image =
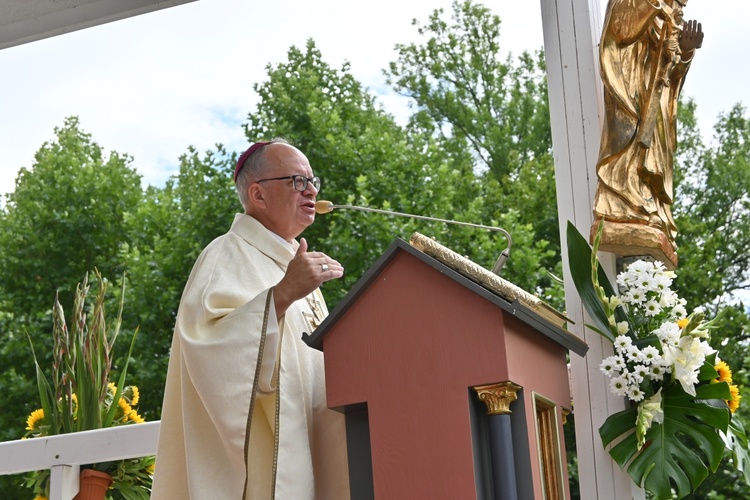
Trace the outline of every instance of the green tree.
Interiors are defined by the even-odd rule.
[[[16,316],[50,310],[57,290],[69,297],[82,276],[96,265],[105,276],[115,277],[122,274],[124,269],[118,257],[120,247],[127,239],[125,220],[135,209],[141,198],[140,176],[131,165],[132,158],[113,152],[106,158],[100,146],[91,140],[91,136],[81,130],[77,117],[65,119],[64,126],[55,128],[56,140],[44,144],[35,155],[35,162],[31,169],[22,168],[18,174],[14,192],[10,193],[0,215],[0,245],[3,250],[0,260],[0,279],[3,283],[4,298]]]
[[[518,284],[532,291],[539,291],[558,306],[562,304],[562,293],[548,277],[548,270],[560,276],[561,266],[553,165],[551,154],[551,136],[544,61],[541,50],[532,56],[525,52],[514,62],[511,56],[502,57],[500,38],[501,19],[486,7],[467,0],[453,2],[450,22],[445,20],[443,9],[434,10],[425,26],[415,19],[413,23],[424,40],[421,44],[397,45],[398,60],[391,63],[386,75],[396,91],[412,99],[417,110],[410,120],[411,126],[430,134],[451,150],[468,156],[479,179],[484,185],[485,206],[495,209],[488,212],[498,220],[501,214],[516,213],[515,225],[507,227],[512,233],[528,227],[532,232],[531,247],[518,245],[508,265],[510,275],[519,280]]]
[[[514,65],[511,56],[501,57],[500,29],[502,21],[486,7],[468,0],[452,2],[451,24],[443,19],[444,9],[435,10],[424,27],[418,20],[412,20],[419,34],[427,39],[424,44],[397,45],[398,61],[390,63],[390,71],[385,74],[396,91],[414,99],[417,111],[411,120],[446,140],[459,140],[459,147],[471,149],[477,167],[489,170],[499,180],[515,173],[523,162],[550,153],[551,137],[543,58],[540,51],[534,57],[524,52]]]
[[[261,98],[257,111],[250,114],[246,132],[251,141],[278,136],[287,137],[306,153],[316,171],[324,180],[320,199],[329,199],[336,204],[350,204],[420,215],[514,228],[513,237],[519,245],[504,277],[533,290],[538,276],[520,264],[537,263],[548,250],[545,242],[537,243],[532,228],[521,220],[521,209],[513,206],[503,211],[498,180],[477,177],[471,151],[453,148],[448,141],[437,141],[432,133],[421,128],[400,126],[349,73],[348,63],[338,71],[326,63],[311,40],[304,52],[294,47],[288,53],[288,62],[268,69],[269,80],[254,87]],[[345,279],[326,284],[326,295],[334,305],[397,236],[407,240],[414,230],[436,237],[438,241],[488,267],[492,266],[506,243],[502,237],[473,229],[388,216],[344,211],[332,215],[322,216],[305,234],[318,249],[328,252],[346,265]]]
[[[450,171],[455,184],[471,184],[473,180],[466,165],[440,165],[446,162],[444,153],[427,143],[422,136],[407,134],[375,101],[365,88],[350,75],[348,62],[339,71],[326,63],[311,39],[303,51],[293,47],[289,50],[287,63],[268,67],[268,81],[253,86],[261,99],[256,111],[250,114],[245,133],[251,141],[280,136],[287,138],[307,155],[316,173],[324,179],[319,199],[328,199],[337,204],[355,204],[410,213],[430,213],[430,205],[438,199],[431,189],[443,190],[444,184],[435,181],[425,190],[425,176],[432,176],[436,181],[441,172]],[[342,262],[346,269],[346,278],[325,284],[326,297],[333,306],[396,237],[408,238],[415,225],[414,220],[342,211],[326,216],[319,216],[315,224],[304,233],[315,249],[327,252]]]
[[[130,363],[131,380],[137,381],[142,395],[140,409],[148,420],[158,419],[160,413],[170,348],[177,310],[183,289],[195,261],[204,247],[230,227],[234,214],[242,210],[231,178],[236,157],[228,153],[223,146],[217,145],[216,150],[200,155],[192,146],[180,159],[179,172],[166,181],[164,188],[151,186],[146,189],[143,201],[126,221],[133,240],[121,253],[122,262],[128,267],[128,282],[124,321],[141,326],[136,348],[137,355]]]
[[[69,310],[76,284],[95,267],[112,280],[117,280],[125,270],[118,253],[129,237],[125,220],[136,209],[141,197],[140,177],[132,167],[128,156],[112,152],[108,155],[81,128],[77,117],[66,118],[63,126],[55,128],[55,140],[42,144],[30,169],[22,168],[17,177],[14,191],[7,196],[7,203],[0,210],[0,354],[3,368],[0,378],[0,440],[19,439],[24,433],[26,415],[39,406],[34,370],[27,334],[32,336],[42,363],[46,362],[51,352],[52,308],[57,290],[64,305]],[[18,494],[3,492],[8,478],[0,478],[0,497],[17,498]]]
[[[743,106],[736,105],[727,114],[722,114],[714,128],[714,139],[711,146],[703,145],[695,117],[696,102],[689,100],[681,104],[679,115],[680,124],[676,172],[676,198],[673,207],[679,232],[677,236],[679,263],[676,285],[679,294],[688,300],[689,308],[703,306],[712,316],[721,308],[729,308],[712,337],[712,343],[732,369],[734,382],[743,390],[750,382],[750,353],[747,348],[750,337],[750,317],[747,305],[739,301],[750,288],[750,256],[746,250],[750,245],[750,198],[747,193],[750,181],[750,121]],[[750,489],[733,466],[725,458],[718,473],[708,478],[692,498],[731,499],[750,498]],[[750,412],[743,403],[737,412],[746,428],[750,428]]]
[[[684,294],[692,302],[705,305],[715,303],[738,291],[750,290],[750,253],[746,252],[750,245],[750,199],[747,194],[750,183],[750,119],[746,115],[745,109],[738,105],[728,113],[721,116],[715,128],[715,148],[700,148],[700,143],[693,151],[697,152],[679,163],[679,168],[683,172],[674,209],[678,221],[680,269],[696,270],[690,276]],[[682,114],[686,123],[690,123],[689,114],[694,113],[694,103],[688,103]],[[701,269],[713,272],[696,272]]]

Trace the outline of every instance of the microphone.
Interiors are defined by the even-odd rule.
[[[502,268],[510,256],[510,252],[512,244],[512,239],[509,233],[505,230],[499,227],[489,226],[465,222],[456,221],[424,216],[416,215],[384,210],[348,205],[335,205],[330,201],[324,200],[316,201],[315,208],[316,213],[321,214],[331,213],[335,209],[350,209],[378,213],[395,216],[400,216],[423,220],[459,225],[495,231],[503,233],[507,241],[507,247],[503,250],[492,268],[492,272],[499,276]]]

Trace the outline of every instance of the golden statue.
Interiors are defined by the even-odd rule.
[[[671,211],[673,196],[673,164],[676,145],[676,121],[678,96],[696,49],[701,46],[703,38],[702,26],[695,21],[683,22],[683,8],[688,0],[609,0],[600,45],[600,64],[604,89],[605,117],[597,169],[598,184],[594,205],[593,234],[601,219],[605,218],[605,228],[600,249],[624,255],[638,255],[649,254],[663,260],[666,256],[668,268],[676,267],[676,228]]]

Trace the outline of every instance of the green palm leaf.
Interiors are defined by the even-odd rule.
[[[595,323],[594,327],[587,325],[591,329],[613,341],[615,337],[611,332],[606,312],[598,296],[592,280],[592,266],[591,262],[592,250],[587,241],[572,223],[568,220],[567,233],[568,259],[571,276],[577,291],[587,312]],[[598,270],[598,280],[607,296],[615,296],[616,294],[602,267],[597,262]],[[626,319],[621,311],[617,310],[615,313],[619,322]]]
[[[679,385],[673,385],[663,392],[664,421],[660,424],[654,423],[646,434],[646,445],[638,450],[635,429],[637,409],[633,408],[615,414],[609,417],[599,430],[602,441],[605,447],[617,440],[622,439],[609,450],[610,456],[630,475],[634,482],[662,499],[672,498],[672,487],[676,490],[678,497],[683,497],[695,490],[710,472],[715,472],[722,458],[725,444],[719,432],[726,432],[729,424],[729,411],[724,404],[714,405],[712,400],[721,401],[730,398],[728,384],[722,383],[700,385],[696,389],[696,398],[685,393]]]

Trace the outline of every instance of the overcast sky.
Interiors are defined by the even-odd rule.
[[[302,48],[309,38],[314,39],[326,62],[337,68],[349,60],[353,76],[369,88],[394,116],[404,116],[404,100],[388,92],[381,70],[397,57],[393,45],[419,40],[411,21],[415,17],[424,22],[434,9],[441,7],[450,13],[450,0],[383,0],[369,5],[347,0],[278,0],[272,3],[243,0],[202,0],[192,3],[0,51],[0,194],[12,191],[19,167],[31,167],[35,153],[67,116],[78,115],[82,126],[104,150],[131,154],[145,184],[161,185],[178,167],[178,158],[191,145],[204,152],[220,142],[235,152],[247,146],[241,127],[257,102],[251,86],[266,79],[266,65],[287,62],[286,53],[292,45]],[[750,0],[693,0],[686,8],[686,18],[702,21],[706,37],[689,73],[683,93],[697,100],[701,128],[707,136],[719,113],[728,111],[735,103],[748,101],[748,69],[743,56],[750,52],[747,22],[750,17]],[[539,1],[495,0],[483,2],[503,19],[501,40],[505,50],[514,54],[543,47]],[[602,18],[607,0],[602,0]]]

